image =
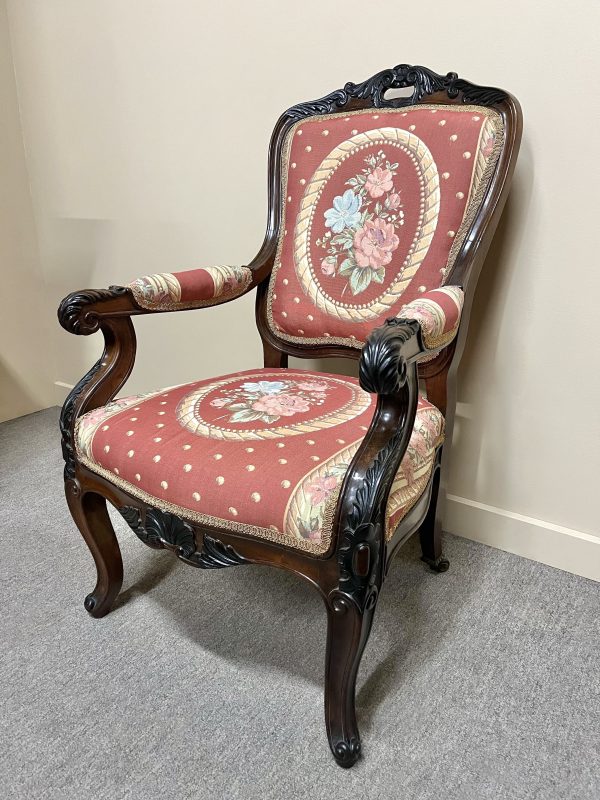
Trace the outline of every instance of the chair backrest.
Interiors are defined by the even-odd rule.
[[[357,355],[369,332],[422,293],[445,284],[466,286],[474,282],[504,202],[520,138],[521,118],[518,103],[503,90],[475,86],[451,73],[443,77],[425,68],[403,65],[380,73],[362,84],[351,84],[319,100],[290,108],[279,120],[271,141],[269,229],[257,261],[270,261],[273,270],[259,293],[257,320],[264,340],[279,351],[312,356],[318,348],[324,354]],[[386,92],[411,86],[411,96],[388,98]]]

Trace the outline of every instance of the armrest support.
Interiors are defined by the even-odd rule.
[[[394,478],[407,448],[413,429],[418,399],[417,360],[426,352],[419,323],[414,320],[392,318],[371,333],[363,349],[359,365],[359,379],[362,388],[378,395],[376,409],[370,426],[351,463],[342,486],[335,514],[335,525],[338,532],[336,553],[339,571],[339,587],[333,600],[341,607],[351,603],[363,612],[373,606],[383,575],[386,505]]]
[[[373,606],[382,580],[384,563],[386,506],[393,482],[412,435],[418,400],[418,362],[448,344],[457,333],[464,295],[459,287],[443,287],[432,291],[403,307],[398,317],[391,318],[370,334],[363,348],[359,364],[359,382],[364,390],[378,395],[376,409],[369,428],[349,468],[340,493],[335,518],[338,534],[336,555],[339,569],[339,587],[334,593],[333,601],[341,608],[351,604],[358,607],[363,613]]]

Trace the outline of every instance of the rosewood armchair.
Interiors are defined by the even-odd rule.
[[[463,347],[476,280],[508,193],[523,124],[517,100],[502,90],[477,86],[449,73],[443,77],[426,68],[401,65],[323,97],[288,109],[276,124],[269,152],[269,205],[266,237],[259,253],[247,267],[218,266],[141,277],[124,286],[76,292],[60,303],[60,324],[72,334],[104,333],[105,352],[68,396],[60,417],[67,502],[97,566],[97,583],[84,605],[94,618],[107,615],[122,585],[122,557],[105,505],[109,500],[145,545],[169,550],[188,565],[206,569],[253,564],[281,566],[303,577],[320,592],[328,614],[325,696],[326,733],[336,762],[347,768],[356,762],[361,748],[355,713],[356,676],[386,572],[397,549],[418,530],[424,562],[440,573],[449,567],[442,554],[439,506],[442,442],[451,438],[456,367]],[[264,346],[264,367],[147,394],[114,399],[132,370],[136,348],[132,316],[198,308],[230,301],[256,288],[257,326]],[[358,360],[358,379],[286,367],[289,354],[299,357],[342,356]],[[413,92],[404,98],[389,90],[408,88]]]

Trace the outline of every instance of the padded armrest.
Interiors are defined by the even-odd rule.
[[[221,265],[171,273],[162,273],[139,277],[127,286],[132,292],[136,303],[141,307],[152,311],[189,309],[202,307],[224,302],[244,293],[253,281],[253,272],[247,267]]]
[[[444,286],[429,291],[402,307],[398,316],[403,319],[416,319],[420,324],[424,347],[430,350],[438,349],[450,343],[457,333],[460,322],[464,298],[463,290],[459,287],[453,286]]]

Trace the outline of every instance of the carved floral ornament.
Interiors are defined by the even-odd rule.
[[[142,523],[142,516],[138,508],[130,506],[119,507],[119,511],[135,534],[148,546],[159,549],[164,548],[170,549],[181,559],[193,566],[204,569],[216,569],[251,563],[247,559],[238,554],[233,547],[205,534],[203,536],[203,544],[201,550],[197,552],[194,531],[190,524],[174,514],[155,508],[148,508],[145,513],[145,519]]]

